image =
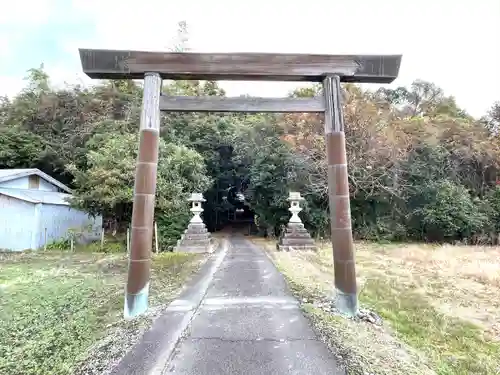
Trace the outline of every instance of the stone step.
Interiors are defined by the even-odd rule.
[[[303,227],[292,226],[290,227],[286,227],[286,230],[289,231],[307,231],[307,229],[302,226]]]
[[[311,238],[310,234],[308,232],[302,233],[290,233],[286,232],[282,237],[283,238],[295,238],[299,239],[306,238]]]
[[[307,229],[302,226],[303,227],[291,226],[289,227],[287,227],[285,231],[289,233],[308,233]]]
[[[188,232],[183,235],[183,239],[188,240],[201,240],[210,239],[210,233],[192,233]]]
[[[212,246],[194,246],[183,244],[181,244],[181,245],[174,248],[174,252],[198,253],[203,253],[212,252]]]
[[[301,229],[305,228],[304,224],[300,223],[289,223],[285,226],[288,228],[303,228]]]
[[[184,233],[190,233],[199,234],[208,233],[207,229],[205,226],[201,226],[197,225],[195,226],[189,225],[187,229],[186,229]]]
[[[210,245],[211,242],[210,239],[189,239],[185,238],[181,240],[181,242],[180,246],[205,246]]]
[[[280,244],[285,245],[292,245],[290,246],[299,245],[314,245],[314,240],[310,238],[309,239],[303,238],[299,239],[295,238],[286,238],[286,237],[281,240]]]
[[[282,237],[291,237],[304,238],[308,238],[312,236],[307,232],[285,232],[284,236]]]
[[[313,245],[281,245],[281,244],[277,246],[279,252],[280,251],[290,251],[294,250],[303,251],[317,251],[317,247]]]

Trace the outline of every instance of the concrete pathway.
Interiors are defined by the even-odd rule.
[[[186,289],[183,295],[171,304],[167,312],[128,357],[123,360],[114,373],[125,374],[237,375],[326,374],[344,374],[327,348],[314,334],[307,319],[302,315],[298,303],[289,293],[283,278],[262,250],[241,236],[231,238],[228,247],[219,253],[205,271],[203,276]],[[154,361],[146,365],[144,361]]]

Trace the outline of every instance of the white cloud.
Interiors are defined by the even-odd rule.
[[[54,8],[55,4],[55,0],[14,0],[2,5],[2,10],[0,13],[0,25],[3,27],[35,27],[46,22]]]
[[[57,65],[53,66],[50,66],[46,69],[45,69],[50,78],[51,87],[62,88],[67,84],[76,84],[87,85],[92,84],[92,80],[80,71],[74,69],[70,69],[65,65]]]
[[[6,36],[2,36],[0,33],[0,59],[4,59],[6,58],[10,55],[11,51],[11,44],[9,40]]]
[[[18,77],[14,77],[4,76],[0,75],[0,86],[1,90],[0,92],[0,96],[5,96],[3,95],[10,97],[14,96],[21,91],[21,90],[24,86],[25,83],[22,78]]]

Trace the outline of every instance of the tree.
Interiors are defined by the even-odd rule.
[[[14,127],[0,127],[0,168],[39,168],[53,175],[54,171],[64,167],[58,163],[57,156],[44,139],[30,132],[20,130]]]
[[[488,130],[493,134],[498,135],[498,134],[500,127],[500,101],[494,103],[483,120]]]
[[[445,180],[440,180],[420,187],[418,193],[413,198],[415,201],[413,206],[415,207],[410,219],[416,221],[414,228],[420,230],[425,239],[442,241],[444,240],[469,238],[474,234],[480,232],[481,228],[488,223],[488,218],[481,210],[481,206],[475,203],[467,190],[463,187],[451,181]]]
[[[500,162],[500,139],[497,134],[500,123],[500,104],[496,103],[486,117],[479,120],[472,118],[435,84],[418,79],[410,86],[369,92],[353,84],[343,85],[344,108],[353,229],[355,237],[367,239],[440,239],[452,240],[498,230],[493,224],[497,218],[491,207],[496,207]],[[289,218],[287,196],[290,190],[299,190],[307,200],[301,216],[309,231],[328,236],[328,205],[323,116],[319,114],[257,114],[161,113],[162,152],[160,156],[157,219],[160,231],[170,244],[179,236],[190,216],[184,197],[194,191],[204,192],[206,199],[204,217],[211,231],[224,227],[229,212],[239,205],[232,197],[242,192],[258,218],[261,229],[269,234],[277,234],[277,228]],[[94,213],[102,212],[117,224],[128,225],[130,218],[137,136],[142,96],[142,86],[131,81],[119,80],[105,81],[88,89],[75,85],[56,90],[50,86],[50,79],[41,66],[28,72],[26,86],[15,98],[0,98],[0,167],[9,168],[37,167],[75,188],[77,205]],[[170,95],[226,95],[216,82],[176,81],[163,86],[163,93]],[[290,92],[291,97],[309,97],[321,95],[321,85],[316,84]],[[180,23],[174,50],[187,51],[187,24]],[[460,201],[463,206],[462,215],[454,214],[447,202]],[[441,223],[429,232],[432,222]],[[433,194],[441,197],[439,202],[431,199]]]
[[[73,205],[94,214],[102,213],[107,218],[111,219],[115,226],[123,222],[128,223],[131,217],[133,197],[134,175],[137,157],[138,143],[138,133],[122,133],[112,134],[97,134],[89,143],[90,148],[86,156],[87,160],[87,169],[79,168],[75,164],[68,165],[68,170],[74,175],[76,187],[72,201]],[[186,147],[166,143],[161,139],[157,179],[156,210],[158,215],[167,212],[183,211],[187,207],[186,200],[190,193],[197,191],[204,191],[211,181],[207,178],[202,156]]]
[[[176,35],[173,42],[173,46],[169,49],[173,52],[186,52],[190,50],[188,43],[189,37],[187,21],[183,20],[178,23],[178,27]]]
[[[454,97],[445,96],[443,90],[434,84],[423,80],[416,80],[411,85],[409,89],[405,87],[399,87],[395,89],[380,88],[375,95],[375,97],[388,102],[400,110],[405,116],[416,117],[428,116],[431,117],[441,114],[447,114],[459,117],[468,117],[467,113],[458,107]]]

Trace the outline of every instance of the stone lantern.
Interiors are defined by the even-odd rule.
[[[193,215],[187,228],[181,238],[177,243],[177,245],[174,249],[175,252],[188,252],[199,253],[212,252],[211,240],[210,235],[200,215],[203,212],[202,203],[206,201],[201,193],[192,193],[188,201],[191,202],[191,211]]]
[[[203,223],[203,222],[200,215],[203,211],[203,209],[201,205],[201,203],[206,201],[201,193],[192,193],[188,201],[192,202],[192,206],[190,210],[194,215],[190,221],[190,223],[198,223],[196,224]]]
[[[292,214],[292,216],[289,221],[289,223],[303,223],[298,215],[298,213],[302,211],[302,209],[300,206],[300,202],[304,200],[304,199],[305,198],[301,197],[300,192],[291,192],[289,193],[289,197],[287,200],[291,202],[291,206],[289,210]]]
[[[302,211],[300,204],[304,199],[300,194],[300,192],[290,192],[287,200],[290,202],[290,206],[289,210],[292,214],[291,218],[290,218],[285,230],[281,235],[277,246],[278,250],[283,250],[287,251],[294,250],[316,250],[316,246],[314,245],[314,241],[304,226],[298,214]]]

